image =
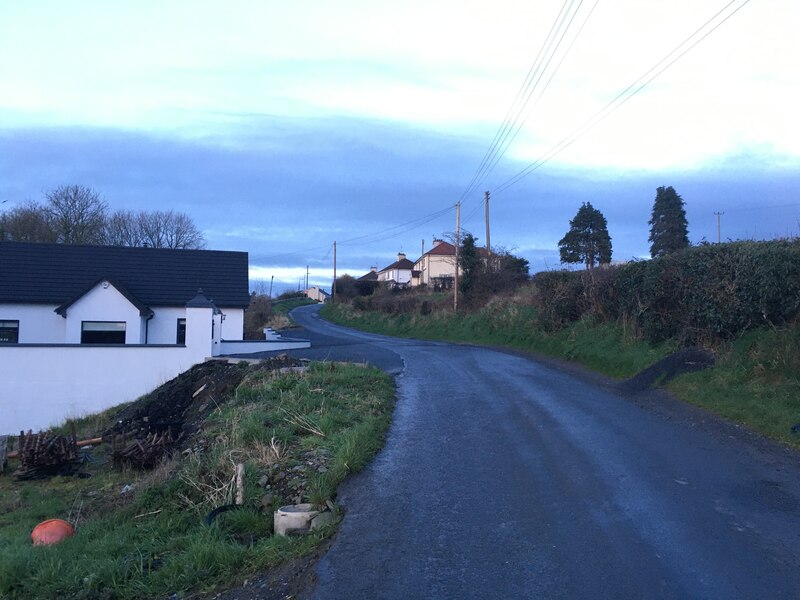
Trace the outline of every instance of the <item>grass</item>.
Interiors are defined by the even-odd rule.
[[[304,465],[303,452],[323,452],[330,457],[326,472],[301,473],[308,482],[303,499],[322,504],[334,497],[337,486],[348,474],[361,469],[381,446],[389,423],[394,391],[390,378],[375,370],[353,365],[315,363],[306,374],[277,375],[255,370],[248,374],[232,398],[222,401],[205,423],[190,452],[179,455],[151,472],[111,470],[104,445],[90,451],[94,461],[85,466],[91,478],[63,477],[17,483],[8,473],[0,477],[0,598],[149,598],[206,591],[308,553],[333,533],[331,527],[300,537],[272,536],[272,508],[290,502],[286,489],[272,486],[273,504],[265,513],[261,510],[263,477]],[[76,524],[78,534],[57,546],[32,547],[29,535],[35,524],[50,518],[65,518]],[[245,464],[245,504],[242,509],[221,514],[210,527],[203,524],[204,517],[214,507],[232,502],[234,464]],[[78,430],[92,435],[90,421],[78,423]],[[132,492],[120,494],[125,485],[133,486]]]
[[[536,327],[536,309],[524,303],[498,302],[472,313],[454,315],[449,312],[434,312],[428,315],[412,314],[387,315],[382,313],[355,310],[349,305],[326,305],[322,315],[335,322],[372,332],[397,336],[505,346],[572,360],[600,373],[617,378],[628,378],[676,350],[674,344],[663,344],[655,347],[635,338],[617,324],[596,324],[590,319],[583,319],[554,332],[546,332]],[[713,368],[681,376],[666,385],[678,398],[800,449],[800,435],[791,432],[791,426],[800,423],[800,323],[786,328],[753,330],[735,341],[717,349],[717,363]]]
[[[762,329],[751,331],[721,349],[717,364],[713,369],[683,375],[666,386],[679,397],[722,416],[727,419],[755,430],[800,449],[800,436],[791,432],[791,427],[800,422],[800,326],[796,324],[792,327],[776,329]]]
[[[317,303],[315,301],[305,297],[301,298],[292,298],[275,302],[272,306],[272,313],[264,326],[277,330],[289,329],[297,326],[295,322],[289,317],[289,312],[296,307]]]
[[[535,327],[536,309],[531,306],[499,303],[484,308],[477,312],[455,315],[451,312],[439,311],[427,315],[413,314],[388,315],[376,312],[354,310],[349,304],[327,305],[322,309],[322,316],[334,322],[376,333],[402,337],[495,345],[542,353],[551,356],[573,360],[589,368],[613,377],[629,377],[670,353],[674,348],[667,344],[655,347],[636,339],[614,324],[597,325],[586,318],[555,332],[547,332]]]

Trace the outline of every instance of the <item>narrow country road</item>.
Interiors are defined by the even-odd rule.
[[[303,307],[292,314],[315,344],[306,354],[315,358],[365,360],[397,375],[398,401],[386,447],[369,467],[342,486],[339,499],[348,511],[330,551],[318,564],[314,599],[386,598],[800,598],[800,455],[721,422],[656,392],[627,398],[602,379],[571,373],[552,365],[489,349],[375,336],[331,325],[318,317],[318,307]]]

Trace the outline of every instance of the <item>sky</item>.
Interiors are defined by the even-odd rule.
[[[97,190],[112,209],[173,209],[188,213],[203,232],[209,249],[248,251],[253,288],[275,279],[275,292],[298,288],[308,271],[311,283],[330,287],[335,240],[338,272],[358,275],[391,264],[400,250],[413,260],[437,238],[455,230],[455,203],[461,201],[462,226],[485,242],[484,191],[490,191],[491,243],[529,259],[532,272],[560,268],[557,245],[582,202],[590,202],[606,216],[616,261],[648,257],[649,217],[657,186],[672,185],[685,201],[691,242],[772,238],[800,234],[800,49],[800,4],[794,0],[623,0],[368,1],[92,1],[0,0],[0,196],[4,209],[36,199],[60,184],[82,184]],[[503,142],[484,169],[480,168],[499,131]]]

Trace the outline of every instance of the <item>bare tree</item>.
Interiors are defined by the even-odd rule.
[[[44,214],[48,224],[55,234],[55,241],[70,244],[103,244],[107,206],[97,192],[88,187],[80,185],[63,185],[45,193],[47,201],[43,208]]]
[[[35,202],[30,201],[26,204],[0,214],[0,240],[27,242],[55,242],[55,235],[46,220],[41,206]]]
[[[205,245],[205,240],[203,235],[188,215],[170,210],[168,211],[142,212],[137,215],[137,223],[143,243],[151,247],[183,249],[202,249]]]
[[[118,210],[113,213],[106,219],[104,240],[106,245],[117,246],[139,247],[144,245],[144,240],[139,226],[138,215],[132,211]]]

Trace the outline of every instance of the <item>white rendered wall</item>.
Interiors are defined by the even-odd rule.
[[[223,340],[220,346],[221,354],[225,355],[240,354],[246,354],[259,352],[282,351],[297,349],[311,348],[311,341],[287,338],[275,340],[246,340],[233,341]]]
[[[143,319],[136,308],[112,285],[105,287],[101,283],[84,295],[67,309],[66,343],[80,343],[82,321],[101,321],[126,322],[126,344],[139,344],[144,342]]]
[[[147,344],[175,344],[177,339],[177,320],[180,318],[186,318],[186,308],[182,307],[149,307],[154,311],[154,316],[147,324]]]
[[[243,340],[244,336],[244,309],[238,308],[222,308],[221,310],[225,315],[225,319],[222,326],[221,338],[225,340]]]
[[[123,402],[134,400],[199,362],[190,350],[184,347],[121,346],[109,347],[86,345],[52,346],[32,346],[0,345],[0,378],[3,382],[3,392],[0,396],[0,434],[17,434],[21,431],[44,429],[67,419],[101,411]]]
[[[168,346],[136,345],[104,346],[73,344],[65,345],[46,345],[0,344],[0,380],[4,384],[0,396],[0,434],[17,433],[21,430],[45,428],[69,418],[93,413],[137,398],[210,356],[212,348],[211,328],[212,312],[211,308],[187,308],[187,346]]]
[[[19,343],[65,343],[66,319],[55,313],[56,305],[14,304],[0,304],[0,320],[19,320]]]

